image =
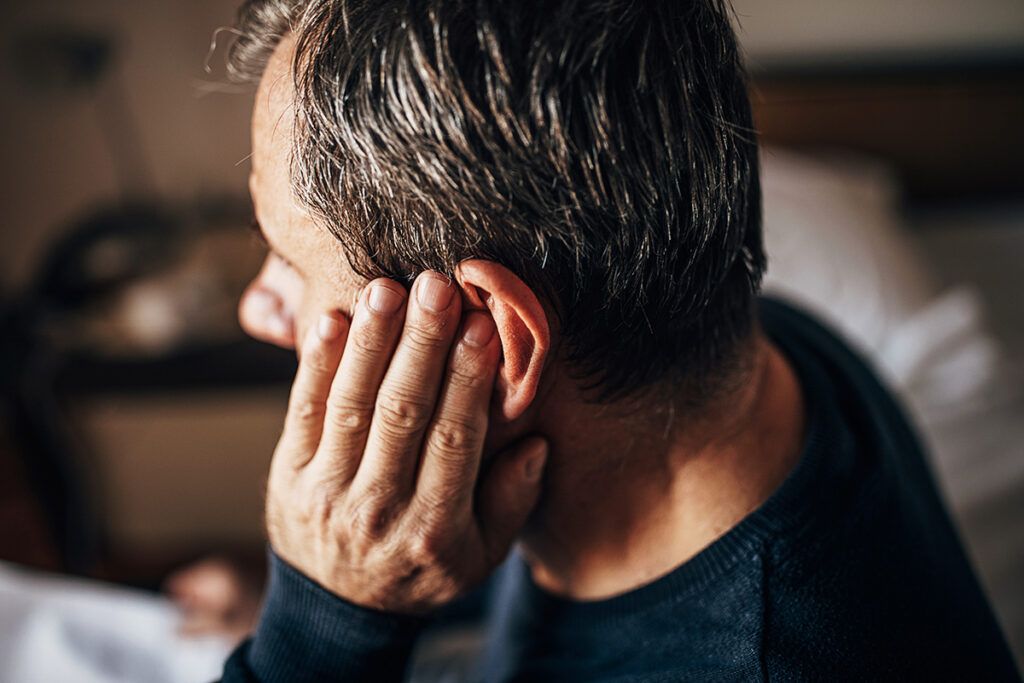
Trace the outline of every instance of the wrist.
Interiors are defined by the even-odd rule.
[[[266,682],[281,681],[357,679],[368,676],[374,680],[400,680],[415,641],[426,622],[425,618],[379,611],[355,604],[330,592],[269,550],[270,579],[261,616],[248,656],[249,664]]]

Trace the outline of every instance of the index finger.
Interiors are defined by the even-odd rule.
[[[323,434],[314,462],[328,469],[331,480],[343,486],[350,482],[361,462],[373,415],[378,390],[386,371],[401,329],[405,308],[405,290],[397,283],[383,277],[370,283],[356,305],[343,354],[328,395]]]
[[[337,313],[325,313],[307,333],[301,349],[299,366],[292,387],[283,431],[275,459],[283,459],[296,469],[304,467],[313,456],[319,444],[322,433],[327,395],[339,363],[348,330],[348,322]]]

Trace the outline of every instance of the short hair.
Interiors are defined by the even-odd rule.
[[[487,258],[506,265],[552,306],[570,367],[595,401],[610,401],[664,381],[697,386],[707,393],[736,361],[754,326],[756,296],[764,270],[758,154],[742,60],[725,2],[718,0],[248,0],[239,12],[238,37],[227,54],[230,77],[257,82],[275,45],[288,33],[295,37],[296,128],[292,164],[294,190],[300,200],[340,240],[355,272],[368,278],[386,275],[408,283],[425,268],[450,273],[465,258]]]

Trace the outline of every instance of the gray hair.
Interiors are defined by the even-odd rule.
[[[297,196],[342,243],[355,271],[367,277],[386,275],[408,283],[424,268],[451,273],[462,259],[487,258],[505,264],[554,307],[570,365],[598,400],[611,400],[661,382],[690,386],[699,405],[731,371],[752,328],[754,304],[764,268],[757,152],[743,66],[726,6],[719,0],[519,0],[250,0],[240,9],[239,37],[229,51],[229,69],[235,80],[257,80],[276,44],[289,32],[296,37],[294,75],[298,124],[291,171]]]

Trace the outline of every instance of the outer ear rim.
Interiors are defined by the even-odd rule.
[[[533,291],[513,272],[499,263],[484,259],[469,259],[459,263],[455,270],[455,277],[466,296],[467,309],[488,310],[495,319],[502,345],[502,362],[499,372],[499,379],[504,382],[505,389],[501,396],[501,416],[510,422],[523,415],[535,399],[540,385],[540,378],[547,363],[550,347],[550,327],[546,311]],[[531,339],[531,347],[525,368],[514,378],[507,377],[506,349],[516,328],[524,329]]]

